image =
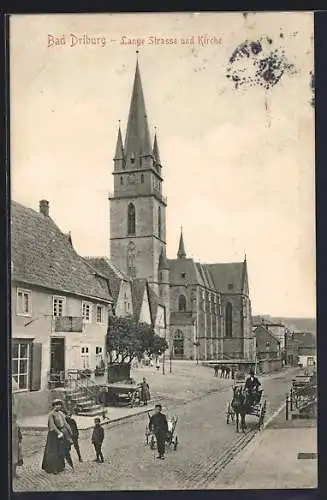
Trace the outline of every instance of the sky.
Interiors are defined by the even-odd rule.
[[[168,199],[167,214],[167,257],[176,257],[180,230],[182,225],[187,256],[205,263],[242,261],[246,252],[253,313],[283,316],[315,317],[314,111],[311,103],[310,73],[313,69],[313,13],[252,13],[226,13],[13,15],[10,23],[11,183],[12,199],[38,211],[39,200],[46,199],[50,202],[50,215],[64,232],[71,231],[75,249],[82,255],[109,255],[109,209],[108,194],[113,190],[113,163],[119,119],[124,137],[134,75],[137,49],[151,135],[156,125],[164,179],[163,190]],[[264,70],[256,77],[257,62],[270,59],[279,63],[268,89],[262,86]],[[98,44],[75,43],[84,36],[98,40]],[[176,43],[151,43],[152,37],[171,39]],[[235,86],[234,76],[244,78],[243,85]],[[127,41],[143,40],[139,47]],[[181,43],[193,36],[194,44]],[[260,53],[251,49],[260,43]],[[63,43],[53,45],[54,37]],[[207,34],[211,43],[204,43]],[[237,50],[243,44],[243,51]]]

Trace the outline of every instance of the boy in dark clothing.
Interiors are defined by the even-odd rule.
[[[167,419],[165,415],[161,413],[162,407],[159,403],[155,407],[155,414],[151,416],[149,424],[149,429],[156,435],[158,454],[157,459],[164,459],[165,451],[165,442],[168,432],[168,426]]]
[[[94,446],[96,454],[96,458],[95,461],[103,463],[104,462],[104,458],[101,449],[104,438],[104,430],[100,422],[100,418],[95,418],[95,421],[94,419],[95,424],[92,435],[92,443]]]
[[[79,460],[79,462],[82,462],[78,439],[79,439],[79,433],[76,422],[72,417],[72,413],[67,411],[66,416],[66,420],[71,430],[71,434],[73,443],[73,445],[77,453]]]

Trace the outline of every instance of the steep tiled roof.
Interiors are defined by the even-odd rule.
[[[139,319],[142,305],[145,291],[146,291],[147,287],[147,280],[145,279],[134,279],[132,282],[132,294],[133,312],[136,318]]]
[[[216,290],[217,290],[223,293],[242,293],[243,288],[244,270],[244,262],[237,262],[235,263],[229,263],[207,264],[206,266],[210,273],[211,273]],[[229,285],[233,285],[232,289],[229,288]]]
[[[201,277],[198,272],[195,265],[193,259],[189,258],[185,258],[183,259],[169,259],[168,261],[170,269],[170,279],[171,283],[176,285],[179,284],[185,284],[185,282],[189,284],[203,284]],[[186,273],[186,279],[182,278],[182,273]]]
[[[295,340],[301,344],[299,345],[303,348],[315,348],[316,346],[316,339],[314,335],[310,332],[294,332],[294,340]]]
[[[121,281],[130,281],[121,271],[116,268],[108,258],[104,257],[84,257],[94,268],[105,276],[109,281],[110,290],[114,300],[116,304],[117,302],[121,285]]]
[[[265,337],[269,338],[279,344],[280,344],[280,342],[267,327],[263,325],[259,325],[254,329],[254,333],[255,335],[259,334],[258,335],[262,334],[266,336]]]
[[[11,233],[12,247],[12,279],[57,291],[81,295],[87,298],[95,298],[112,301],[107,281],[96,274],[82,257],[77,254],[66,235],[61,231],[51,218],[13,201],[11,207],[12,229]]]

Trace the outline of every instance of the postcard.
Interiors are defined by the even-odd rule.
[[[11,15],[10,20],[11,295],[12,305],[11,358],[12,400],[11,473],[14,492],[144,490],[317,488],[317,418],[315,252],[314,33],[313,12],[192,13]]]

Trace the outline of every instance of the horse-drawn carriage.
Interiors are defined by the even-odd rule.
[[[236,418],[236,431],[239,432],[239,417],[241,417],[241,429],[245,433],[246,425],[245,419],[246,415],[252,415],[258,418],[258,429],[260,430],[263,424],[266,412],[267,403],[265,398],[263,398],[263,391],[260,391],[252,393],[245,389],[244,377],[239,377],[235,379],[233,389],[233,396],[232,400],[228,402],[226,416],[226,423],[234,422]]]
[[[167,416],[168,430],[165,441],[167,445],[172,446],[175,452],[177,450],[178,442],[178,438],[175,432],[176,427],[178,419],[178,416]],[[149,425],[146,426],[145,435],[146,445],[149,445],[152,450],[154,450],[156,446],[156,438],[154,433],[150,430]],[[151,416],[148,412],[149,421]]]

